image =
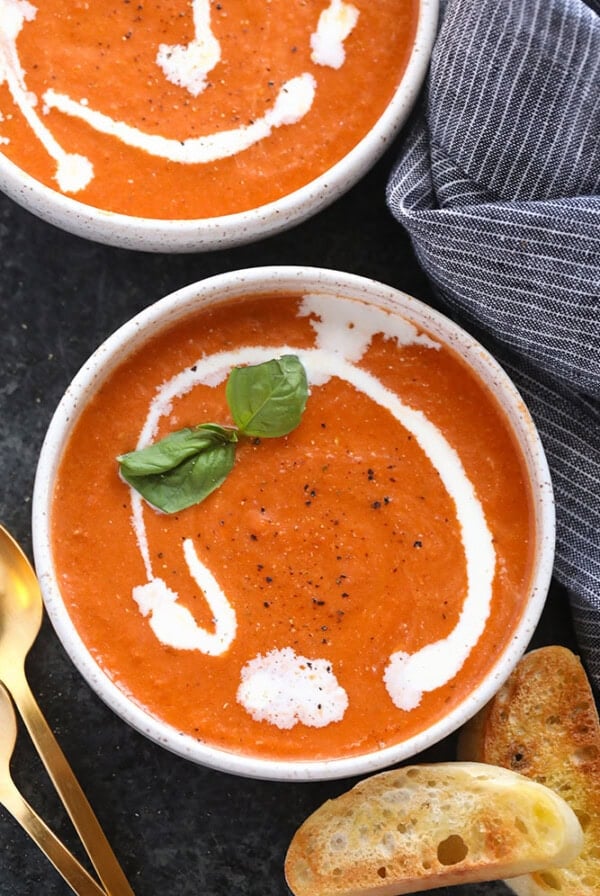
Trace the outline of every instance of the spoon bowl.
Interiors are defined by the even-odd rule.
[[[10,688],[13,682],[18,681],[26,657],[38,634],[41,626],[43,611],[41,592],[34,571],[22,550],[5,528],[0,526],[0,679]]]

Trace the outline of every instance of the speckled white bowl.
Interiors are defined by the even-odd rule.
[[[51,421],[40,456],[33,497],[33,541],[35,560],[46,608],[57,633],[72,661],[97,694],[125,721],[157,743],[190,760],[234,774],[274,780],[317,780],[344,777],[373,772],[418,754],[456,730],[492,697],[525,651],[543,610],[552,570],[555,532],[553,493],[546,459],[535,427],[523,401],[503,370],[481,345],[459,327],[418,300],[382,284],[354,275],[316,268],[279,266],[250,269],[218,275],[185,287],[144,310],[109,337],[87,361],[68,388]],[[135,703],[107,677],[83,643],[65,607],[55,575],[50,536],[50,521],[54,482],[61,454],[79,414],[110,372],[149,337],[164,327],[191,314],[201,306],[232,296],[299,293],[324,293],[362,300],[397,312],[456,350],[497,396],[511,424],[526,461],[535,507],[536,529],[532,580],[525,610],[511,640],[489,675],[447,716],[420,733],[386,749],[348,758],[311,761],[272,761],[218,749],[197,740],[156,719]]]
[[[415,101],[425,76],[436,31],[438,15],[438,0],[419,0],[419,15],[414,45],[404,74],[392,101],[371,131],[341,160],[325,173],[300,189],[278,200],[249,211],[212,218],[184,220],[167,220],[143,218],[99,210],[49,188],[33,178],[0,153],[0,189],[18,203],[44,220],[75,235],[117,247],[154,252],[188,252],[220,249],[251,242],[283,231],[320,211],[347,191],[373,166],[393,140],[406,120]]]

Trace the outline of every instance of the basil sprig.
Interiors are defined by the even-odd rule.
[[[234,465],[236,446],[241,436],[257,438],[270,438],[285,436],[299,425],[306,404],[308,389],[305,369],[296,355],[288,355],[253,366],[237,367],[231,370],[226,385],[226,398],[236,427],[226,427],[213,423],[206,423],[173,432],[150,446],[117,457],[122,478],[153,506],[166,513],[174,513],[201,502],[224,482]]]

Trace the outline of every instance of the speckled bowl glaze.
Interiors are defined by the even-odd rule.
[[[70,658],[95,692],[126,722],[158,744],[197,763],[242,776],[274,780],[323,780],[369,773],[419,754],[456,730],[493,696],[527,648],[544,606],[552,571],[555,531],[553,494],[547,462],[535,427],[522,400],[509,378],[485,349],[461,328],[418,300],[385,285],[358,276],[319,268],[275,266],[222,274],[185,287],[153,304],[120,328],[101,345],[79,371],[60,402],[49,427],[40,456],[33,497],[33,541],[36,566],[48,614]],[[536,527],[532,578],[524,612],[510,642],[489,674],[456,708],[426,730],[389,748],[349,758],[308,761],[272,761],[217,749],[183,733],[151,716],[108,678],[84,644],[67,611],[57,581],[51,545],[50,520],[54,483],[62,451],[79,415],[111,371],[152,334],[192,314],[197,308],[228,298],[265,294],[324,294],[357,299],[398,313],[454,349],[491,389],[505,411],[524,456],[532,487]]]
[[[0,190],[28,210],[51,224],[78,236],[117,247],[152,252],[191,252],[226,248],[247,243],[281,232],[319,212],[352,187],[375,163],[394,139],[411,111],[425,76],[435,36],[438,17],[438,0],[419,0],[419,15],[415,39],[406,70],[390,104],[376,124],[348,154],[324,174],[296,191],[268,204],[244,212],[211,218],[184,220],[165,220],[144,218],[113,213],[92,207],[47,187],[33,178],[0,153]]]

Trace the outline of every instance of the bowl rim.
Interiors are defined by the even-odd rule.
[[[246,211],[208,218],[180,219],[145,218],[107,211],[84,203],[49,187],[34,178],[0,151],[0,190],[24,208],[51,224],[75,235],[119,248],[159,252],[189,252],[232,247],[273,235],[300,223],[325,208],[356,184],[381,156],[403,126],[412,108],[425,77],[437,31],[440,0],[418,0],[418,17],[414,41],[405,70],[390,102],[377,122],[351,150],[328,170],[300,188],[274,201]]]
[[[539,435],[522,397],[502,367],[475,338],[440,312],[396,288],[356,274],[309,266],[271,265],[221,273],[187,285],[154,302],[119,327],[92,353],[68,386],[53,415],[41,449],[35,477],[32,505],[32,531],[34,559],[46,610],[61,643],[78,671],[102,700],[131,727],[172,752],[204,766],[245,777],[282,781],[314,781],[368,774],[417,755],[456,731],[497,692],[526,650],[542,612],[552,574],[555,536],[555,510],[550,472]],[[78,633],[63,602],[54,572],[50,540],[50,525],[53,482],[63,446],[81,408],[115,366],[153,333],[196,311],[202,304],[246,294],[320,291],[372,302],[398,311],[461,353],[497,396],[521,446],[531,479],[537,534],[529,599],[522,617],[504,651],[486,678],[449,714],[413,737],[384,749],[345,758],[298,761],[267,759],[231,752],[200,742],[151,716],[114,684],[94,659]]]

